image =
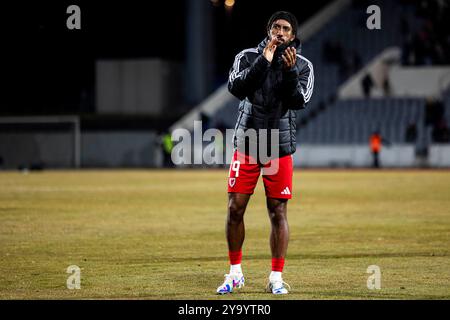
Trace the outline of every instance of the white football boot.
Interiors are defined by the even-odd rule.
[[[217,294],[223,294],[232,293],[235,288],[239,289],[243,287],[245,283],[245,281],[244,277],[242,273],[238,274],[225,274],[225,279],[222,285],[217,288]]]
[[[266,288],[266,291],[270,293],[278,295],[281,294],[288,294],[289,291],[286,289],[285,284],[291,291],[291,288],[289,284],[285,282],[281,279],[271,280],[269,278],[269,282]]]

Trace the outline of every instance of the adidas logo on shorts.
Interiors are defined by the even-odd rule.
[[[291,193],[288,187],[287,187],[280,193],[283,195],[290,195]]]

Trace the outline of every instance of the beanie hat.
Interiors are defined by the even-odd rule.
[[[272,24],[277,20],[281,19],[285,20],[289,22],[292,28],[292,32],[294,36],[297,36],[297,32],[298,24],[296,17],[291,13],[286,11],[279,11],[277,12],[276,12],[271,16],[267,25],[267,29],[269,32],[272,27]]]

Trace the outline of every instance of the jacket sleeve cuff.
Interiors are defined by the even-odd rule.
[[[283,76],[284,79],[288,81],[297,81],[298,75],[298,69],[296,65],[295,64],[292,68],[285,70],[287,69],[284,69]]]
[[[265,71],[269,68],[270,64],[270,63],[262,54],[256,58],[254,62],[254,65],[255,69],[259,72],[263,72]]]

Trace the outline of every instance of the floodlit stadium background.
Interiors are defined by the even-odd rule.
[[[30,3],[5,5],[7,28],[1,28],[3,43],[2,74],[4,78],[0,118],[0,298],[88,298],[211,299],[227,268],[225,230],[227,165],[173,165],[165,152],[165,138],[178,128],[194,132],[194,121],[202,121],[202,129],[216,128],[222,132],[235,126],[238,100],[228,93],[226,83],[235,54],[246,48],[255,46],[263,39],[268,18],[276,10],[289,10],[299,18],[302,54],[313,63],[315,76],[314,94],[307,108],[298,112],[293,198],[289,208],[291,234],[286,267],[286,279],[293,287],[289,299],[360,299],[449,298],[450,174],[450,67],[449,6],[446,2],[409,0],[381,1],[315,1],[306,5],[298,1],[163,1],[156,6],[142,1]],[[261,292],[269,266],[269,222],[264,209],[263,191],[260,184],[246,214],[247,238],[244,250],[244,270],[248,275],[248,286],[236,299],[271,299]],[[369,137],[378,130],[386,141],[379,156],[382,170],[373,169]],[[382,290],[369,290],[366,285],[368,265],[379,265],[382,275]],[[72,264],[81,267],[81,290],[68,290],[66,268]],[[67,29],[67,6],[77,4],[81,11],[81,30]],[[368,29],[369,5],[378,5],[381,15],[381,29]],[[153,274],[160,274],[165,286],[156,293],[152,288],[159,285]],[[191,150],[201,153],[204,145]],[[195,278],[201,272],[200,286]]]

